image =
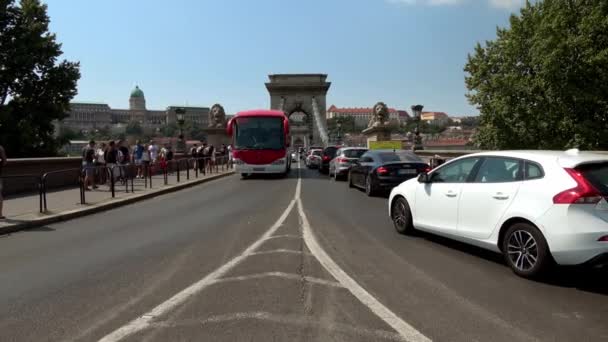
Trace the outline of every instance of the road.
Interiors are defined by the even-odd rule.
[[[260,178],[240,180],[238,175],[118,209],[0,238],[0,340],[5,341],[300,341],[608,341],[608,276],[606,272],[563,269],[548,281],[536,282],[518,278],[492,253],[428,235],[407,237],[396,234],[387,215],[385,197],[367,198],[365,194],[319,175],[315,170],[294,170],[287,179]]]

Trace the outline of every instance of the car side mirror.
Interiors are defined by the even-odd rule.
[[[431,183],[431,178],[427,172],[419,174],[418,178],[418,182],[421,183]]]

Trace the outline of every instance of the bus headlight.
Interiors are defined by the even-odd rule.
[[[282,159],[274,160],[276,161],[272,162],[272,165],[282,165],[286,163],[286,159],[284,158],[280,158]]]

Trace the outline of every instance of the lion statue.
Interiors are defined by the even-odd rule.
[[[225,127],[226,115],[223,107],[219,104],[214,104],[211,108],[209,114],[209,127],[216,128],[223,128]]]
[[[384,126],[388,122],[389,118],[389,112],[388,108],[386,104],[382,102],[379,102],[373,106],[372,115],[368,127],[375,127]]]

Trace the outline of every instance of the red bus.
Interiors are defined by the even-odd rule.
[[[234,170],[244,177],[254,173],[275,174],[287,174],[291,167],[291,157],[288,152],[289,123],[288,119],[282,111],[272,110],[251,110],[237,113],[227,124],[227,133],[232,137]]]

